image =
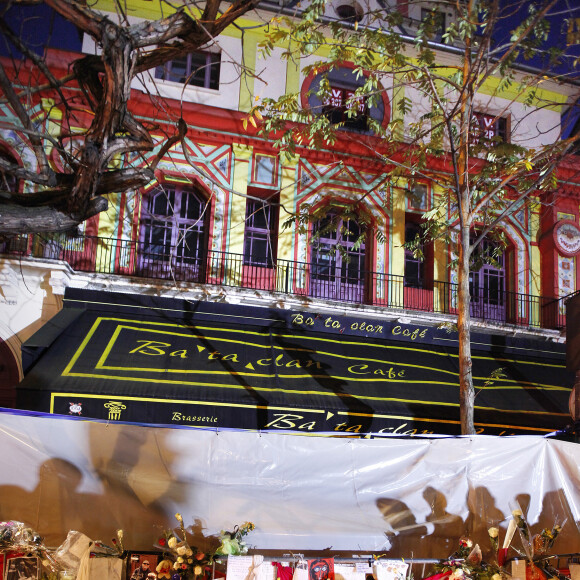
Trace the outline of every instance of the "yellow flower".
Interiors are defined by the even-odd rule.
[[[194,569],[194,573],[196,576],[201,574],[202,572],[202,567],[200,566],[196,566]]]
[[[499,534],[499,529],[496,527],[491,527],[488,529],[488,533],[491,538],[497,538]]]
[[[184,560],[180,555],[177,559],[177,562],[181,564],[182,562],[183,564]]]
[[[501,580],[501,578],[502,578],[500,574],[497,573],[492,576],[491,580]]]
[[[187,561],[188,564],[193,564],[193,560],[192,558],[188,558]]]
[[[176,513],[175,516],[176,519],[181,523],[183,520],[182,515],[180,513]]]
[[[122,540],[123,538],[123,530],[118,528],[117,533],[118,538]]]
[[[168,541],[168,547],[171,549],[175,549],[175,548],[177,544],[177,537],[176,539],[173,535]]]
[[[177,570],[178,569],[180,568],[180,564],[176,561],[175,563],[174,561],[173,568]]]
[[[176,551],[178,555],[182,556],[186,554],[187,550],[188,549],[184,546],[179,546]]]
[[[192,552],[191,548],[187,548],[186,553],[185,555],[189,557],[193,555],[193,550]]]

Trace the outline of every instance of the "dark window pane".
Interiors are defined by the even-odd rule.
[[[143,218],[144,222],[142,235],[143,243],[142,254],[140,258],[142,265],[151,272],[156,263],[165,263],[170,268],[187,265],[189,271],[200,263],[204,250],[204,237],[205,225],[202,212],[206,202],[198,193],[179,188],[170,190],[162,190],[149,196]],[[157,270],[162,272],[167,270]]]
[[[313,243],[311,276],[314,283],[325,282],[325,284],[316,286],[312,288],[313,293],[318,296],[337,297],[361,297],[364,284],[365,246],[363,241],[357,248],[354,243],[359,239],[361,232],[360,226],[352,220],[343,221],[330,214],[313,225],[313,235],[319,234],[319,239]],[[353,293],[352,288],[358,289]]]
[[[244,264],[248,265],[273,266],[275,248],[277,243],[277,239],[275,230],[276,224],[276,218],[275,207],[264,203],[258,200],[248,200],[246,206],[245,236],[244,245]]]
[[[151,200],[149,211],[150,214],[160,216],[170,216],[174,214],[173,209],[175,206],[175,192],[171,190],[167,191],[162,191],[155,195]]]
[[[425,264],[419,255],[415,256],[413,250],[409,248],[405,248],[404,281],[405,286],[420,288],[424,287],[425,282],[424,269]],[[414,241],[417,237],[421,235],[421,228],[419,224],[410,222],[405,225],[405,243]],[[423,245],[421,241],[418,249],[423,251]]]
[[[214,89],[219,89],[219,81],[221,57],[220,54],[205,52],[195,52],[182,57],[176,58],[170,61],[164,66],[156,68],[155,73],[156,78],[179,83],[186,83],[197,86]]]

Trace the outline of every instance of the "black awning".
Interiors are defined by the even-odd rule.
[[[33,410],[122,421],[204,427],[256,429],[298,429],[302,431],[333,431],[405,433],[459,433],[457,337],[435,328],[356,318],[177,300],[145,298],[108,293],[67,291],[64,312],[71,308],[70,325],[58,334],[18,387],[19,406]],[[485,433],[545,433],[564,428],[569,421],[568,400],[574,377],[565,371],[565,351],[561,345],[480,334],[473,339],[473,364],[476,390],[476,426]],[[29,343],[39,343],[36,334]]]

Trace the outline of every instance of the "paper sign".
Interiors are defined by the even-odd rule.
[[[376,561],[373,566],[374,573],[373,574],[377,580],[403,580],[406,578],[408,567],[409,565],[401,560],[392,560],[382,559]]]
[[[293,580],[308,580],[308,565],[307,561],[303,560],[298,563],[295,568],[293,576]]]
[[[226,580],[275,580],[275,569],[270,562],[264,562],[264,557],[259,555],[253,556],[228,556],[227,567]]]
[[[334,568],[334,572],[335,580],[365,580],[365,572],[357,570],[358,564],[357,566],[351,565],[345,565],[335,564]]]

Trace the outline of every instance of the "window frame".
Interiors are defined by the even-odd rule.
[[[261,185],[270,187],[275,186],[278,180],[278,160],[277,156],[257,153],[254,156],[253,161],[252,182]],[[260,161],[264,159],[272,159],[272,168],[271,177],[270,181],[261,181],[259,178]]]
[[[141,270],[167,275],[171,272],[177,273],[179,278],[198,279],[204,274],[208,252],[207,243],[209,232],[209,201],[195,185],[170,182],[166,182],[145,194],[139,224],[139,242],[138,263]],[[161,196],[165,196],[165,213],[155,213],[156,200]],[[198,203],[199,210],[191,218],[188,215],[193,200]],[[187,246],[193,237],[195,241],[195,248]],[[160,233],[162,239],[156,239]]]
[[[317,88],[318,84],[323,76],[330,74],[327,69],[311,71],[303,81],[300,93],[301,105],[303,109],[310,109],[316,114],[321,114],[324,106],[320,97],[316,96]],[[376,107],[371,107],[368,111],[368,116],[372,118],[378,123],[387,129],[391,116],[391,103],[386,89],[380,85],[381,90],[380,95],[380,102]],[[333,74],[338,75],[340,72],[344,77],[354,75],[355,68],[353,64],[348,62],[342,63],[339,68],[335,70]],[[341,82],[339,78],[334,81],[331,74],[328,83],[342,88],[352,83]],[[348,86],[348,90],[356,91],[357,88],[363,84],[368,76],[365,72],[364,77],[359,83]],[[367,130],[363,134],[373,135],[372,130]],[[375,110],[377,114],[372,114]]]
[[[244,233],[243,248],[243,262],[244,266],[251,267],[274,268],[276,264],[277,257],[278,235],[278,226],[279,214],[277,202],[277,196],[261,200],[247,197]],[[254,255],[253,248],[256,241],[265,241],[266,255],[262,257]],[[260,211],[264,211],[265,221],[268,227],[260,227],[255,225],[256,217]]]
[[[371,248],[369,233],[367,231],[366,240],[355,249],[355,241],[342,239],[342,228],[346,227],[350,231],[349,225],[334,212],[329,212],[322,218],[312,224],[310,234],[312,240],[324,220],[337,219],[336,228],[311,243],[310,256],[310,295],[322,298],[352,301],[361,303],[365,300],[367,289],[366,279],[367,275],[369,255]],[[354,258],[354,263],[349,261],[336,249],[339,243],[344,246],[347,256]],[[356,278],[351,276],[354,264],[358,274]],[[346,221],[351,222],[358,226],[353,218]]]
[[[185,71],[182,76],[182,80],[176,80],[172,77],[172,70],[175,65],[182,58],[169,60],[164,64],[155,68],[155,79],[195,88],[202,88],[210,90],[219,90],[220,86],[221,64],[221,52],[202,51],[193,51],[184,56],[185,62]],[[204,74],[203,83],[196,81],[196,73],[203,70]],[[197,56],[205,56],[205,63],[194,63],[193,60]]]
[[[474,111],[473,116],[479,125],[479,134],[474,133],[472,139],[472,144],[476,145],[483,141],[486,142],[498,137],[505,143],[510,143],[510,137],[511,125],[509,116],[499,116],[494,114],[481,111]],[[492,127],[495,134],[490,135],[489,132]],[[503,125],[503,127],[499,127],[499,125]]]
[[[332,124],[342,124],[342,127],[354,132],[369,132],[368,114],[369,112],[367,103],[365,97],[355,97],[356,89],[341,86],[338,83],[330,86],[330,95],[324,98],[322,104],[322,114],[326,115],[329,120]],[[353,109],[356,103],[358,111],[355,115],[348,113]],[[348,107],[349,99],[352,105]],[[337,102],[340,97],[340,103]]]
[[[413,184],[413,189],[408,189],[406,197],[407,201],[407,209],[411,211],[419,212],[423,212],[428,211],[431,207],[431,191],[429,184],[419,181],[418,181]],[[421,196],[422,200],[424,200],[424,204],[419,205],[415,205],[415,201],[420,197],[415,193],[417,187],[425,187],[424,195]]]

